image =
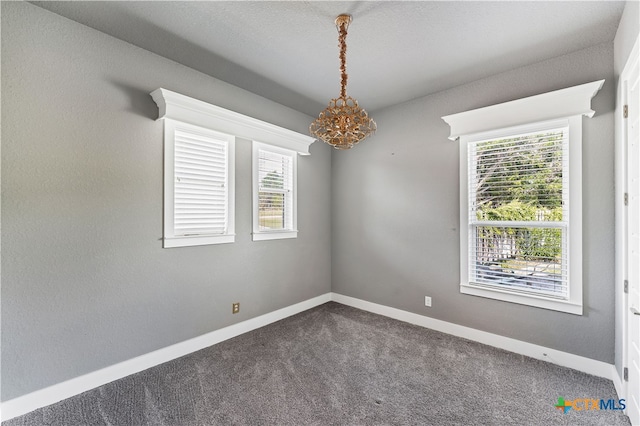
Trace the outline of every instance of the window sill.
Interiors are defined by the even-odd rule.
[[[287,231],[255,232],[253,234],[253,241],[260,241],[269,240],[284,239],[297,238],[298,230],[292,231]]]
[[[223,235],[217,235],[213,236],[211,235],[201,236],[175,237],[165,237],[163,241],[163,248],[170,248],[181,247],[196,246],[229,243],[233,243],[235,240],[235,234],[227,234]]]
[[[583,305],[571,301],[555,300],[533,295],[518,294],[503,290],[477,286],[470,283],[461,283],[460,288],[460,292],[464,294],[482,297],[514,303],[537,307],[557,311],[564,312],[576,315],[583,315]]]

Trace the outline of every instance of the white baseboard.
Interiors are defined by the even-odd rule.
[[[4,402],[0,406],[0,419],[4,421],[27,413],[34,410],[57,402],[113,381],[202,349],[307,310],[325,303],[331,301],[331,292],[263,315],[154,351],[134,358],[48,387]]]
[[[620,381],[614,366],[604,362],[518,340],[440,320],[420,315],[406,311],[335,293],[331,293],[331,300],[343,304],[381,315],[402,321],[474,341],[537,359],[542,360],[597,376],[612,380],[616,386],[616,390],[620,393],[616,380]]]
[[[626,399],[626,396],[622,396],[625,394],[623,385],[622,380],[615,366],[616,365],[611,365],[611,381],[612,379],[617,394],[619,399]]]

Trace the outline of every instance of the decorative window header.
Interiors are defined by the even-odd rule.
[[[215,130],[245,139],[259,141],[292,150],[302,155],[309,155],[309,146],[316,140],[309,136],[229,110],[161,88],[150,93],[159,108],[159,119],[167,118]]]
[[[582,116],[592,117],[591,100],[603,86],[604,80],[593,82],[491,106],[441,117],[451,128],[450,139],[460,141],[460,293],[581,315],[583,311],[582,246]]]
[[[591,100],[598,92],[604,84],[604,79],[593,82],[503,103],[441,117],[451,128],[449,139],[456,140],[461,136],[475,134],[500,128],[504,128],[531,123],[540,122],[581,115],[592,117],[594,112],[591,108]]]

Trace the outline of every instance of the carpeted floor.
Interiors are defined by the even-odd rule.
[[[628,419],[619,411],[604,410],[563,412],[555,408],[558,398],[618,399],[611,381],[401,322],[331,302],[265,327],[5,422],[2,426],[33,425],[310,425],[358,425],[371,424],[414,425],[629,425]]]

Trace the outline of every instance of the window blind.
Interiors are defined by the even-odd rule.
[[[258,219],[260,231],[293,230],[293,159],[290,155],[259,149],[258,154]]]
[[[205,135],[176,128],[175,135],[174,172],[175,176],[174,189],[174,224],[175,234],[182,236],[224,234],[227,229],[228,220],[227,213],[228,191],[228,141],[221,139],[217,139],[211,135]]]
[[[530,294],[553,298],[568,299],[568,185],[568,127],[513,136],[504,138],[472,142],[468,146],[469,176],[469,268],[470,280],[476,285],[498,288],[506,291]]]

